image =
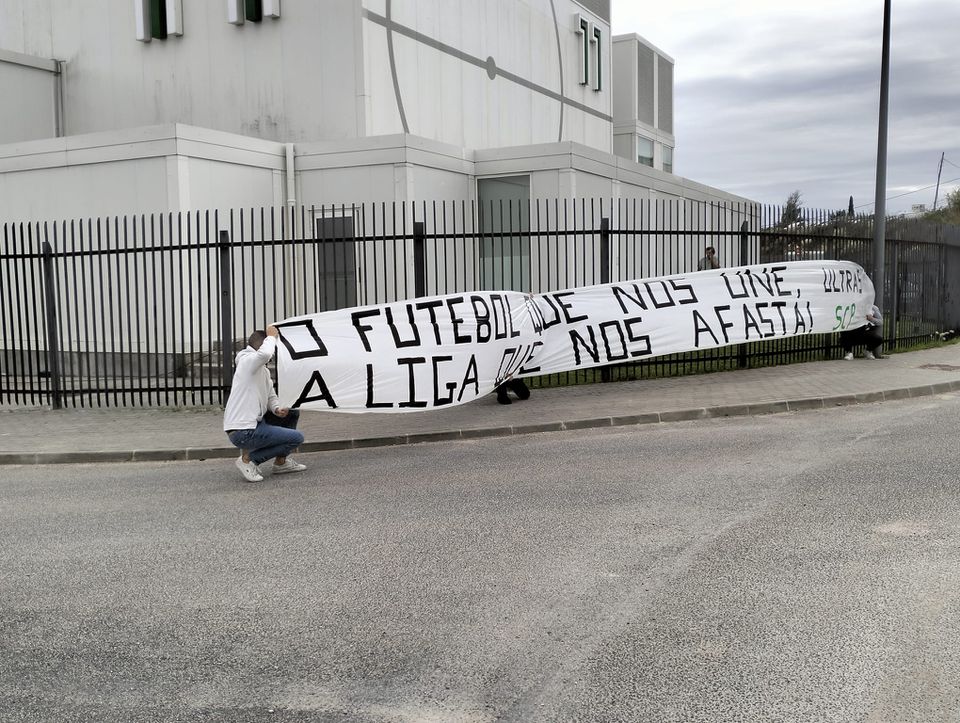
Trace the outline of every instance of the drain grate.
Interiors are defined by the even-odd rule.
[[[951,365],[947,364],[925,364],[920,366],[917,368],[926,369],[933,369],[943,371],[960,371],[960,366]]]

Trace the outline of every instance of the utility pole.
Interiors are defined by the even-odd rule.
[[[883,300],[885,287],[884,278],[885,260],[884,256],[885,246],[885,203],[886,181],[887,137],[889,82],[890,24],[891,0],[884,0],[884,10],[881,73],[876,178],[873,249],[873,279],[879,306],[883,307]]]
[[[935,195],[933,206],[932,210],[936,210],[937,203],[939,190],[940,181],[941,177],[943,164],[944,162],[945,152],[942,152],[938,173]]]

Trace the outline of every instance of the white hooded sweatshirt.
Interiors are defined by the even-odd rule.
[[[267,411],[276,412],[279,408],[279,399],[275,392],[270,374],[266,366],[276,351],[276,339],[267,335],[259,349],[247,346],[237,354],[231,391],[224,412],[224,431],[244,429],[254,429]]]

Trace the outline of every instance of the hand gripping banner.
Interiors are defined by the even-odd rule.
[[[278,394],[283,406],[347,412],[400,412],[424,410],[465,403],[489,393],[506,379],[632,362],[661,355],[771,339],[847,330],[862,326],[875,297],[872,283],[860,265],[844,261],[800,261],[712,270],[533,294],[514,292],[469,292],[312,314],[278,322]]]

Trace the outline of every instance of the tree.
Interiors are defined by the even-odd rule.
[[[828,220],[832,222],[837,222],[846,221],[850,216],[847,210],[841,209],[836,210],[828,212]]]
[[[855,215],[854,202],[852,194],[849,198],[849,202],[847,214],[848,216],[852,217]]]
[[[960,186],[947,193],[944,205],[939,209],[927,213],[922,217],[927,220],[939,223],[954,224],[960,224]]]
[[[802,220],[802,209],[801,192],[795,189],[788,197],[782,211],[780,222],[780,226],[785,228],[792,224]]]

